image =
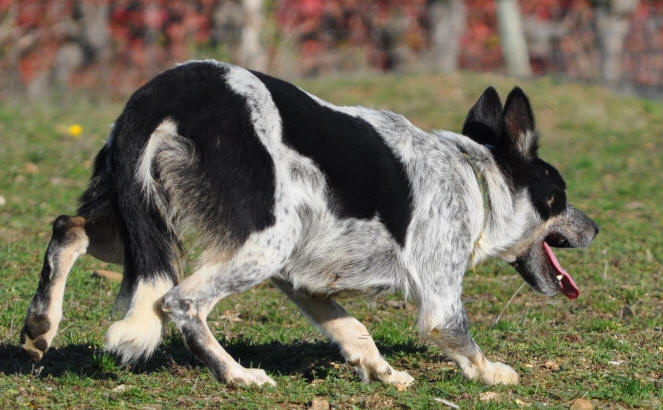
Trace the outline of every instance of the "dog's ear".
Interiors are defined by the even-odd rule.
[[[506,141],[509,145],[511,150],[526,159],[531,159],[535,157],[538,149],[538,135],[535,129],[535,124],[533,115],[529,100],[523,91],[518,87],[514,87],[509,94],[505,103],[503,114],[503,121]]]
[[[466,117],[462,130],[462,134],[467,136],[476,142],[483,145],[497,145],[501,128],[502,116],[502,106],[500,98],[496,90],[491,86],[486,89],[469,111]]]

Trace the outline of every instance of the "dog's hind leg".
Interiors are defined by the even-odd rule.
[[[68,274],[76,259],[88,249],[89,239],[84,230],[85,219],[81,217],[73,217],[62,215],[53,222],[53,233],[46,252],[37,290],[29,307],[23,328],[21,332],[21,345],[26,354],[34,361],[40,360],[49,347],[56,333],[62,317],[62,309],[65,286]]]
[[[123,364],[130,363],[142,358],[149,358],[160,344],[166,318],[157,307],[157,301],[169,290],[174,286],[173,280],[164,276],[157,276],[152,278],[138,281],[129,293],[129,308],[124,318],[112,324],[106,334],[104,344],[104,351],[118,355]]]
[[[125,223],[126,235],[123,282],[117,304],[127,304],[127,312],[123,319],[113,323],[105,334],[104,351],[118,355],[123,364],[150,357],[160,343],[166,318],[157,307],[156,302],[178,282],[177,239],[169,233],[163,222],[156,217],[150,218],[142,213],[148,213],[137,202],[130,203],[131,211],[136,217],[127,219],[128,211],[121,208],[124,221],[133,220],[133,223]]]
[[[231,384],[242,385],[250,385],[277,384],[263,370],[245,368],[235,361],[223,348],[215,338],[207,325],[206,320],[208,314],[220,299],[231,294],[243,292],[257,284],[271,277],[283,267],[294,246],[294,239],[298,234],[298,227],[277,224],[269,229],[253,234],[238,248],[231,252],[232,256],[229,260],[216,260],[212,257],[207,257],[213,253],[208,250],[201,258],[201,267],[165,295],[161,304],[162,311],[167,314],[181,332],[187,345],[197,358],[206,364],[218,380]],[[226,256],[230,252],[218,252]],[[293,234],[287,237],[286,232]]]
[[[87,253],[103,261],[114,263],[122,263],[123,253],[115,228],[109,217],[92,223],[82,216],[73,216],[61,215],[53,222],[53,232],[45,255],[39,283],[37,290],[28,309],[24,325],[21,334],[21,345],[28,356],[35,361],[40,360],[49,347],[56,334],[61,319],[65,286],[68,275],[74,263],[80,255]]]
[[[119,235],[117,219],[111,203],[112,191],[108,158],[109,147],[105,144],[95,159],[94,172],[87,189],[81,198],[81,203],[76,216],[61,215],[53,222],[53,233],[46,252],[37,290],[29,307],[21,335],[21,344],[28,356],[34,360],[39,360],[49,347],[57,331],[62,315],[62,309],[65,285],[69,272],[77,258],[82,254],[87,253],[105,262],[122,264],[124,259],[123,245]]]
[[[406,386],[411,384],[415,379],[406,372],[393,369],[382,356],[365,326],[344,309],[340,305],[330,298],[316,297],[295,290],[290,283],[279,279],[273,279],[273,283],[277,286],[296,304],[311,322],[320,328],[322,332],[338,345],[346,361],[355,367],[363,382],[379,381],[390,384]]]

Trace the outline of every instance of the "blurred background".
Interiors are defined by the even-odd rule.
[[[663,96],[663,0],[387,0],[373,1],[351,0],[200,0],[178,1],[154,0],[0,0],[0,97],[23,95],[36,99],[49,92],[85,91],[112,97],[124,97],[152,76],[175,63],[194,58],[213,58],[228,61],[286,78],[354,72],[451,72],[457,70],[488,71],[524,76],[552,75],[570,79],[604,84],[623,90],[651,96]]]

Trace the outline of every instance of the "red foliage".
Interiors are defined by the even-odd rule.
[[[187,58],[190,43],[201,45],[208,41],[210,33],[210,17],[213,12],[215,2],[208,1],[190,2],[174,2],[165,0],[153,1],[109,1],[110,13],[109,26],[116,49],[116,53],[124,57],[125,61],[142,66],[149,65],[159,65],[171,60],[181,60]]]
[[[497,31],[497,20],[494,0],[466,0],[467,14],[467,28],[461,44],[460,67],[468,69],[477,70],[494,69],[502,66],[501,48],[499,42],[499,37]]]
[[[278,24],[290,36],[299,40],[305,72],[314,72],[325,69],[325,57],[336,54],[339,49],[352,48],[363,51],[367,63],[374,67],[385,70],[395,67],[398,63],[398,57],[394,51],[398,46],[404,46],[416,54],[427,47],[426,0],[383,0],[377,1],[343,0],[284,0],[278,2],[275,13]],[[343,66],[343,60],[334,62]],[[355,61],[346,64],[362,64]]]
[[[593,9],[591,0],[529,0],[520,2],[522,15],[547,23],[557,24],[562,34],[552,42],[552,49],[549,55],[541,56],[531,55],[533,69],[538,73],[560,73],[573,78],[598,79],[600,61],[596,35],[593,29]],[[632,17],[630,31],[625,42],[622,65],[623,80],[640,85],[652,85],[663,86],[663,0],[641,1]],[[463,38],[463,46],[461,54],[461,67],[476,70],[491,70],[500,69],[502,65],[494,0],[465,0],[468,11],[467,30]]]
[[[230,42],[213,34],[220,23],[215,19],[221,5],[238,4],[240,0],[196,0],[182,1],[152,0],[0,0],[0,19],[13,21],[14,29],[11,39],[0,44],[0,72],[16,71],[21,81],[27,84],[39,78],[51,78],[64,45],[77,45],[86,48],[81,12],[83,5],[100,4],[108,8],[107,28],[109,36],[108,50],[84,54],[85,61],[69,77],[69,84],[97,85],[102,74],[111,87],[131,89],[139,82],[174,62],[189,59],[199,47],[230,47]],[[382,70],[397,68],[407,60],[416,61],[428,51],[430,25],[427,19],[428,0],[273,0],[270,17],[276,26],[275,36],[294,46],[299,58],[296,65],[304,73],[372,67]],[[544,53],[534,50],[531,54],[533,69],[538,73],[562,73],[571,77],[597,79],[599,59],[596,35],[592,29],[593,15],[592,0],[521,0],[522,16],[560,30]],[[626,40],[622,67],[625,79],[639,84],[663,86],[663,0],[642,0],[632,18],[631,29]],[[460,67],[473,70],[500,70],[503,64],[496,19],[495,0],[465,0],[467,15],[466,31],[461,39]],[[278,40],[267,39],[278,45]]]

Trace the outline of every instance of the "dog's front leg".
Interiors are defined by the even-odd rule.
[[[520,376],[509,366],[499,362],[492,362],[487,360],[473,339],[469,331],[469,322],[463,305],[459,297],[428,304],[435,309],[420,309],[420,325],[424,325],[422,330],[430,336],[434,342],[440,346],[448,357],[455,361],[465,376],[470,379],[477,379],[488,385],[501,384],[518,384]]]
[[[406,372],[393,369],[382,356],[365,326],[331,298],[317,297],[295,290],[290,283],[279,279],[273,279],[274,284],[278,286],[301,310],[311,322],[320,328],[332,341],[338,345],[344,357],[349,364],[353,365],[364,382],[380,381],[384,383],[400,386],[409,386],[415,379]]]

